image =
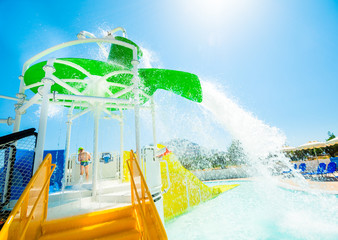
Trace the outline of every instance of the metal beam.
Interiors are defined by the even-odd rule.
[[[81,101],[85,101],[95,103],[93,102],[102,103],[107,103],[126,104],[130,104],[131,102],[130,100],[114,98],[110,98],[93,96],[88,96],[80,95],[82,96],[76,95],[71,95],[54,93],[53,94],[49,94],[49,97],[55,100],[62,100]]]
[[[89,39],[81,39],[68,42],[57,45],[45,50],[34,56],[24,63],[22,71],[22,75],[23,75],[32,63],[49,54],[55,51],[71,46],[87,43],[108,43],[120,45],[130,49],[133,51],[133,59],[137,59],[137,48],[133,45],[125,42],[119,41],[113,38],[93,38]]]
[[[38,93],[37,92],[34,96],[23,105],[19,108],[18,107],[18,111],[21,113],[19,114],[22,114],[32,105],[36,103],[41,99],[41,95]]]

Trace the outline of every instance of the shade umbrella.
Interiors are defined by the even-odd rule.
[[[287,146],[283,146],[282,149],[282,151],[287,152],[289,152],[297,150],[297,148],[295,147]]]
[[[336,144],[338,144],[338,137],[336,137],[326,142],[326,146],[332,146]]]
[[[297,150],[303,150],[314,149],[315,156],[317,160],[317,161],[319,165],[319,162],[317,154],[315,150],[317,148],[322,148],[326,146],[326,143],[315,141],[310,141],[306,143],[297,147]]]
[[[326,143],[315,141],[310,141],[306,143],[297,147],[297,150],[304,150],[311,149],[322,148],[326,146]]]

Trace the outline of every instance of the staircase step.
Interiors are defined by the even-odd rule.
[[[109,185],[105,186],[105,185],[99,187],[98,192],[98,194],[112,193],[115,192],[127,191],[130,192],[131,186],[130,188],[130,183],[122,183],[120,184],[113,185]]]
[[[99,238],[109,235],[111,235],[122,232],[134,230],[136,226],[136,222],[134,218],[129,217],[127,218],[119,219],[112,221],[98,224],[69,230],[67,231],[58,232],[50,234],[45,234],[38,240],[55,240],[66,239],[71,240],[75,239],[88,240]]]
[[[94,239],[96,240],[122,240],[120,239],[127,240],[139,240],[140,238],[140,233],[136,230],[135,229],[133,230],[120,232],[115,234],[109,235],[103,237],[97,238]]]
[[[86,197],[90,197],[92,194],[92,188],[91,184],[86,183],[82,184],[76,184],[72,186],[68,186],[66,190],[63,192],[59,192],[51,194],[50,193],[49,199],[49,203],[58,203],[61,201],[70,201],[75,199]],[[99,195],[109,193],[128,191],[130,192],[130,183],[119,183],[108,181],[104,182],[102,182],[97,190],[97,194]]]
[[[47,221],[42,225],[42,232],[43,234],[47,233],[50,234],[69,230],[86,227],[119,219],[122,219],[127,217],[131,217],[133,212],[133,207],[131,205],[118,208],[99,211],[84,214],[65,218],[58,219]]]
[[[130,191],[128,192],[121,192],[109,193],[103,194],[99,196],[98,197],[99,201],[104,202],[124,203],[131,203],[131,196]]]

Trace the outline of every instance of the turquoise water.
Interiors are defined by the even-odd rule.
[[[248,181],[237,182],[241,185],[217,197],[194,208],[188,213],[177,218],[166,224],[167,233],[170,240],[189,239],[201,239],[205,240],[212,239],[295,239],[338,239],[338,199],[335,195],[309,194],[285,190],[267,182],[266,180],[254,182]],[[227,182],[216,182],[212,183],[207,183],[209,186],[223,184],[227,184]]]

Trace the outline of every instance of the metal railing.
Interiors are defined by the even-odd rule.
[[[6,214],[8,208],[8,204],[12,201],[11,206],[14,206],[14,202],[19,198],[32,176],[32,170],[34,159],[34,151],[36,144],[37,134],[34,128],[23,130],[24,131],[17,132],[4,136],[0,137],[0,218],[3,219],[7,217]]]
[[[158,213],[150,192],[140,168],[133,151],[131,151],[129,160],[127,160],[127,166],[130,174],[131,190],[131,198],[132,204],[136,213],[137,225],[141,235],[141,239],[168,239],[162,222]],[[153,226],[155,231],[150,232],[150,227],[148,226]],[[153,236],[156,234],[158,236]]]
[[[41,233],[41,225],[45,220],[47,216],[49,186],[50,178],[56,166],[57,165],[51,163],[52,159],[51,154],[48,154],[28,184],[2,228],[0,232],[0,239],[4,240],[11,239],[37,239]]]

